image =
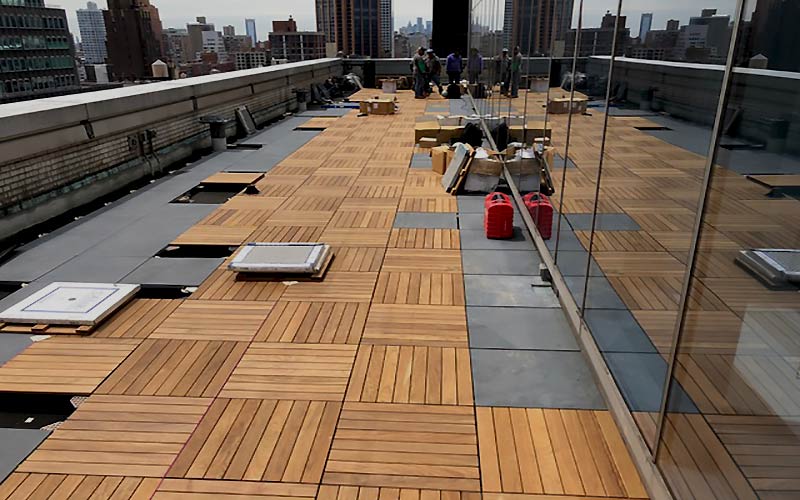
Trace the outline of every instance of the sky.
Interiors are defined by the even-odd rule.
[[[234,25],[238,33],[244,34],[244,18],[256,18],[259,38],[264,40],[271,29],[271,20],[286,19],[290,14],[296,19],[300,30],[316,30],[314,0],[201,0],[150,0],[158,7],[164,27],[185,27],[186,22],[193,22],[195,17],[204,16],[220,30],[225,25]],[[663,29],[669,18],[681,19],[681,25],[687,23],[690,16],[699,15],[701,8],[718,8],[721,13],[729,14],[734,10],[735,0],[671,0],[625,0],[623,4],[623,14],[628,16],[627,24],[633,34],[638,34],[639,20],[642,12],[654,12],[653,29]],[[432,0],[394,0],[395,30],[420,16],[428,21],[432,16]],[[585,27],[598,26],[605,10],[615,10],[618,2],[611,0],[584,0]],[[70,28],[73,33],[78,34],[75,10],[85,7],[86,0],[52,0],[52,4],[57,4],[68,11]],[[95,0],[100,8],[107,8],[106,0]],[[503,5],[503,0],[491,0],[498,8]],[[577,13],[572,21],[577,24]],[[577,11],[578,0],[574,0]]]

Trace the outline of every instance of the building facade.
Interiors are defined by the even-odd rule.
[[[288,21],[273,21],[273,31],[269,33],[269,40],[273,56],[278,59],[285,59],[291,62],[325,58],[325,34],[318,32],[302,32],[297,30],[296,22],[290,17]]]
[[[246,35],[251,38],[252,46],[255,47],[258,42],[257,32],[255,19],[245,19],[245,23]]]
[[[0,2],[0,103],[70,93],[80,89],[80,82],[76,66],[73,39],[68,30],[66,12],[61,9],[45,7],[44,0],[17,0],[13,2]]]
[[[190,48],[188,31],[186,29],[174,28],[167,28],[162,31],[163,44],[165,51],[164,55],[167,61],[176,64],[182,64],[190,61]]]
[[[316,0],[317,31],[323,33],[326,42],[336,44],[337,50],[345,55],[378,58],[384,56],[385,52],[382,48],[389,39],[383,33],[386,24],[383,12],[391,12],[391,0]]]
[[[225,39],[221,32],[214,31],[202,31],[203,49],[203,53],[212,53],[217,54],[218,62],[223,63],[228,61],[228,55],[225,44]]]
[[[626,16],[620,16],[618,29],[615,31],[617,16],[610,13],[606,13],[599,28],[583,28],[580,33],[580,40],[577,53],[578,57],[585,57],[601,55],[611,55],[615,37],[616,37],[616,48],[615,55],[620,56],[625,55],[630,38],[630,29],[626,27]],[[565,56],[572,56],[575,52],[577,30],[573,29],[567,32],[565,47]]]
[[[149,0],[108,0],[108,10],[103,11],[106,25],[108,57],[114,76],[118,80],[131,80],[148,78],[152,77],[152,64],[163,57],[162,36],[162,27],[158,10]]]
[[[573,0],[507,0],[504,15],[504,41],[507,48],[511,49],[516,46],[520,47],[522,52],[534,56],[548,55],[551,53],[553,40],[563,40],[567,31],[571,26],[573,7]]]
[[[198,60],[203,52],[203,32],[210,31],[215,31],[215,26],[211,23],[207,23],[206,17],[197,17],[196,22],[187,24],[187,29],[189,37],[189,54],[190,60]]]
[[[236,71],[256,68],[265,67],[270,65],[271,58],[271,54],[269,51],[257,50],[246,52],[241,52],[233,54],[232,57],[235,61],[235,67]]]
[[[653,13],[642,13],[640,21],[640,25],[638,38],[642,42],[646,40],[647,34],[652,28]]]
[[[393,57],[394,49],[393,39],[394,29],[394,21],[392,0],[380,0],[380,45],[381,52],[380,57],[388,58]]]
[[[87,2],[87,9],[77,9],[77,17],[80,33],[82,50],[86,64],[104,64],[107,58],[106,37],[106,29],[102,11],[100,10],[95,2]]]

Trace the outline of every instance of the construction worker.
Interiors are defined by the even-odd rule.
[[[510,98],[519,98],[519,90],[521,79],[521,73],[523,58],[520,52],[520,47],[516,46],[514,49],[510,64],[510,82],[511,85]]]
[[[463,71],[463,60],[460,52],[457,48],[455,51],[447,56],[446,63],[446,69],[449,84],[457,84],[461,79],[461,75]]]
[[[502,96],[503,95],[507,95],[509,90],[509,86],[511,74],[511,60],[509,57],[509,49],[503,48],[501,54],[496,59],[495,65],[497,74],[495,83],[499,83]]]
[[[427,74],[427,64],[424,56],[426,51],[423,47],[419,47],[412,60],[412,68],[414,79],[414,84],[415,98],[420,99],[426,98]]]
[[[477,84],[483,71],[484,67],[483,57],[482,56],[477,48],[471,48],[467,66],[469,82],[471,84]]]
[[[440,61],[433,49],[427,49],[427,66],[429,83],[432,82],[437,86],[440,94],[444,91],[441,81],[441,72],[442,66]],[[429,90],[429,85],[425,85],[428,89],[425,90]]]

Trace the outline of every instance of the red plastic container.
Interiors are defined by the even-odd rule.
[[[552,233],[554,209],[548,197],[540,193],[533,192],[524,196],[523,200],[543,239],[548,240],[552,237]]]
[[[492,193],[485,198],[485,214],[484,225],[486,237],[490,239],[509,239],[513,237],[513,218],[514,210],[509,197],[502,193]]]

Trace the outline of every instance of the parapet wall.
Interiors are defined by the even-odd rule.
[[[198,122],[201,116],[219,115],[233,119],[236,107],[247,105],[259,124],[297,108],[293,89],[305,87],[343,73],[340,59],[318,60],[96,92],[0,105],[0,240],[6,239],[23,230],[119,189],[127,184],[190,156],[193,151],[210,145],[208,126]]]

